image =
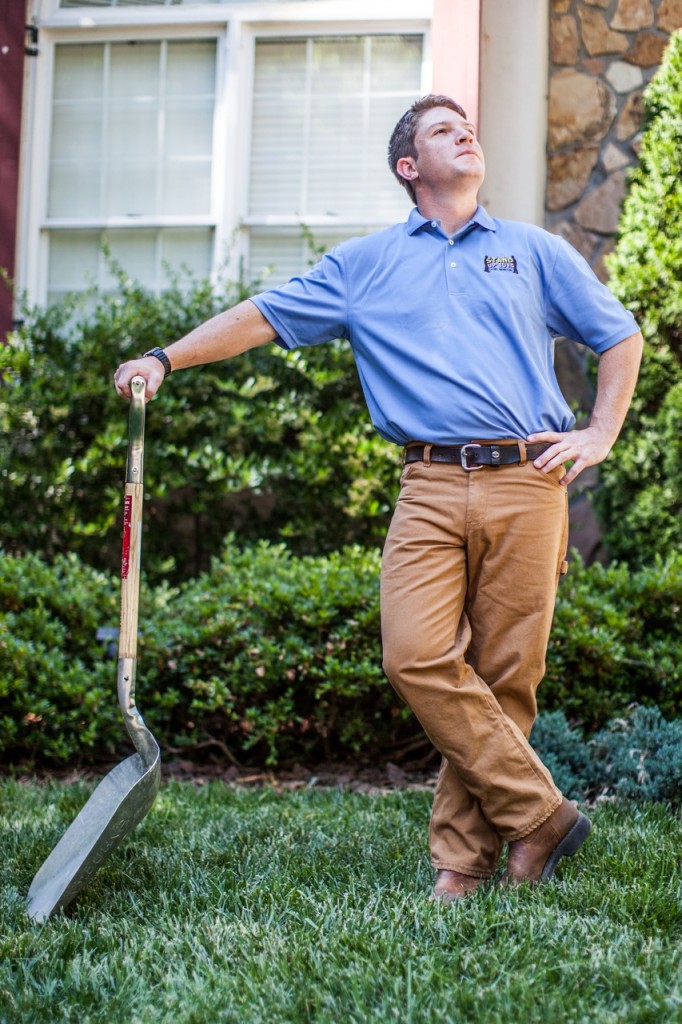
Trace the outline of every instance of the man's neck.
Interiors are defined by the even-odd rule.
[[[475,194],[456,198],[451,197],[443,198],[432,194],[424,195],[417,195],[419,213],[428,219],[440,221],[442,229],[448,236],[452,236],[469,222],[475,213],[477,206],[477,199]]]

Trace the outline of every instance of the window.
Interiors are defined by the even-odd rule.
[[[216,45],[214,41],[164,41],[156,42],[63,45],[56,48],[54,79],[47,224],[50,230],[49,299],[84,283],[86,277],[102,286],[108,283],[102,248],[103,242],[146,284],[158,289],[163,285],[166,263],[185,264],[198,273],[209,273],[212,253],[211,190]]]
[[[406,216],[406,195],[392,177],[385,158],[391,128],[419,91],[422,56],[422,36],[374,35],[257,41],[255,60],[248,224],[250,240],[249,270],[255,276],[267,265],[275,266],[272,279],[282,280],[301,269],[312,257],[306,235],[325,248],[345,237],[391,223]]]
[[[422,89],[426,60],[424,43],[433,0],[335,0],[309,0],[283,5],[275,0],[75,0],[33,0],[40,15],[40,59],[28,63],[30,108],[24,159],[18,282],[32,300],[48,303],[93,284],[104,289],[117,287],[106,254],[157,293],[183,266],[199,277],[216,273],[274,284],[306,269],[318,254],[347,237],[378,229],[406,216],[410,202],[391,175],[386,162],[387,139],[396,120]]]

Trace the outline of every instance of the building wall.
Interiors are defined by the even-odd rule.
[[[682,26],[682,0],[551,0],[546,227],[562,235],[582,253],[602,279],[606,279],[604,256],[612,250],[621,204],[626,190],[628,169],[636,162],[643,112],[641,95],[657,68],[671,32]]]

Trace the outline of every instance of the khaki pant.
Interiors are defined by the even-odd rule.
[[[384,669],[395,690],[408,703],[443,759],[432,810],[430,841],[433,865],[487,878],[495,871],[504,842],[522,838],[542,823],[560,803],[561,796],[550,775],[527,741],[536,713],[536,689],[542,677],[558,579],[565,566],[568,529],[567,492],[558,482],[564,471],[542,474],[530,462],[467,472],[458,465],[430,463],[421,461],[404,467],[400,494],[383,553],[381,595]]]

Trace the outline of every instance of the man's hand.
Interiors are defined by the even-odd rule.
[[[534,461],[534,466],[547,474],[566,462],[571,461],[572,465],[559,482],[563,485],[569,485],[584,469],[601,462],[607,457],[612,446],[612,442],[592,426],[587,428],[563,433],[550,431],[535,433],[528,436],[527,443],[551,442],[551,446]]]
[[[535,460],[534,465],[544,472],[549,472],[567,461],[572,461],[572,465],[559,482],[565,486],[573,481],[587,467],[600,463],[607,457],[618,436],[633,394],[642,353],[643,343],[642,334],[638,332],[605,351],[599,358],[597,392],[589,426],[584,429],[568,432],[547,431],[534,433],[528,436],[527,442],[551,442],[551,447]]]
[[[146,383],[145,397],[148,402],[155,395],[164,379],[164,368],[162,363],[154,356],[128,361],[120,365],[114,375],[115,389],[119,395],[129,401],[131,400],[130,382],[136,376],[142,376]]]

